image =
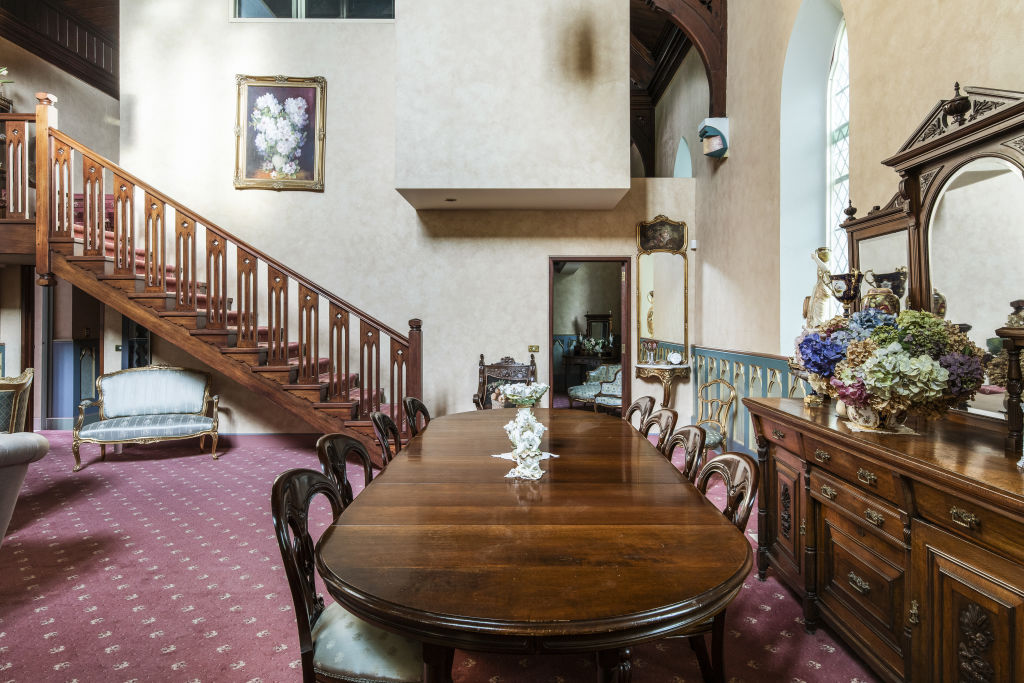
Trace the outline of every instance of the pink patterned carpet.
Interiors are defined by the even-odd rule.
[[[31,467],[0,555],[0,682],[215,681],[219,682],[300,681],[297,638],[290,592],[281,566],[269,509],[269,491],[276,474],[293,467],[318,467],[311,447],[283,447],[271,438],[228,449],[218,462],[198,453],[195,442],[134,447],[98,463],[98,447],[83,446],[84,470],[71,473],[70,432],[45,432],[52,445],[50,454]],[[727,676],[734,681],[875,681],[864,665],[822,627],[813,635],[805,633],[796,599],[772,577],[762,584],[752,574],[727,614]],[[593,657],[507,656],[458,652],[453,675],[457,683],[569,682],[596,680]],[[677,682],[701,680],[691,650],[684,640],[667,640],[634,649],[634,682]],[[324,504],[314,512],[315,528],[328,524],[330,512]],[[755,514],[747,535],[754,539]]]

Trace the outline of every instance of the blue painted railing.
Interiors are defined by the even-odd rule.
[[[720,350],[696,346],[691,348],[691,359],[694,414],[690,424],[697,422],[699,409],[699,391],[704,384],[715,379],[722,379],[730,383],[736,390],[736,402],[731,413],[728,428],[729,441],[725,445],[725,449],[753,454],[756,450],[752,420],[741,399],[748,397],[802,397],[810,393],[809,384],[793,376],[786,357]],[[712,390],[711,398],[726,398],[716,395],[717,391]]]

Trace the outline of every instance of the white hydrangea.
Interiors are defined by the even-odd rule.
[[[302,149],[307,139],[306,127],[309,123],[308,106],[304,98],[287,98],[283,107],[272,93],[265,93],[256,99],[250,118],[250,125],[255,131],[254,146],[261,159],[260,168],[273,178],[286,177],[294,177],[299,171],[299,160],[302,155]]]

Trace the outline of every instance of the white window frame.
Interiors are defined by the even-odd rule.
[[[282,17],[236,17],[235,13],[238,0],[227,0],[229,22],[248,23],[289,22],[293,23],[298,22],[308,23],[313,22],[338,22],[361,23],[393,23],[398,15],[399,0],[393,0],[395,18],[305,18],[305,11],[306,0],[292,0],[292,12],[295,16],[286,18]]]
[[[847,272],[849,268],[848,244],[845,231],[839,225],[845,218],[842,207],[835,206],[834,197],[835,190],[838,185],[845,186],[845,197],[849,200],[850,156],[850,86],[848,40],[845,17],[840,23],[836,36],[827,82],[826,129],[827,170],[826,189],[826,227],[825,231],[826,243],[832,251],[831,272]],[[846,107],[841,120],[834,120],[834,96],[836,92],[834,83],[838,66],[844,66],[846,79],[841,89],[846,88]],[[846,140],[846,159],[845,172],[836,175],[833,154],[839,140]],[[834,302],[835,306],[834,310],[838,311],[838,303]]]

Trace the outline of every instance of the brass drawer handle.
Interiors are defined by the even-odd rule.
[[[865,509],[864,513],[864,517],[870,522],[875,525],[881,527],[884,523],[885,519],[883,515],[874,510],[870,509]]]
[[[870,584],[856,574],[852,570],[848,574],[848,581],[850,585],[854,590],[863,595],[867,594],[870,590]]]
[[[776,428],[772,428],[772,436],[777,439],[781,440],[785,438],[785,433],[780,430]]]
[[[831,500],[835,500],[837,495],[837,491],[832,487],[826,484],[823,484],[820,490],[823,495]]]
[[[817,461],[821,463],[826,463],[831,460],[831,455],[827,452],[820,448],[815,450],[814,456]]]
[[[913,600],[912,599],[907,621],[912,625],[916,625],[920,623],[919,604],[917,600]]]
[[[857,478],[862,482],[869,485],[875,485],[877,482],[877,475],[863,468],[858,468],[857,474]]]
[[[959,526],[973,530],[977,528],[980,524],[980,518],[974,514],[955,506],[950,508],[950,514],[953,522]]]

